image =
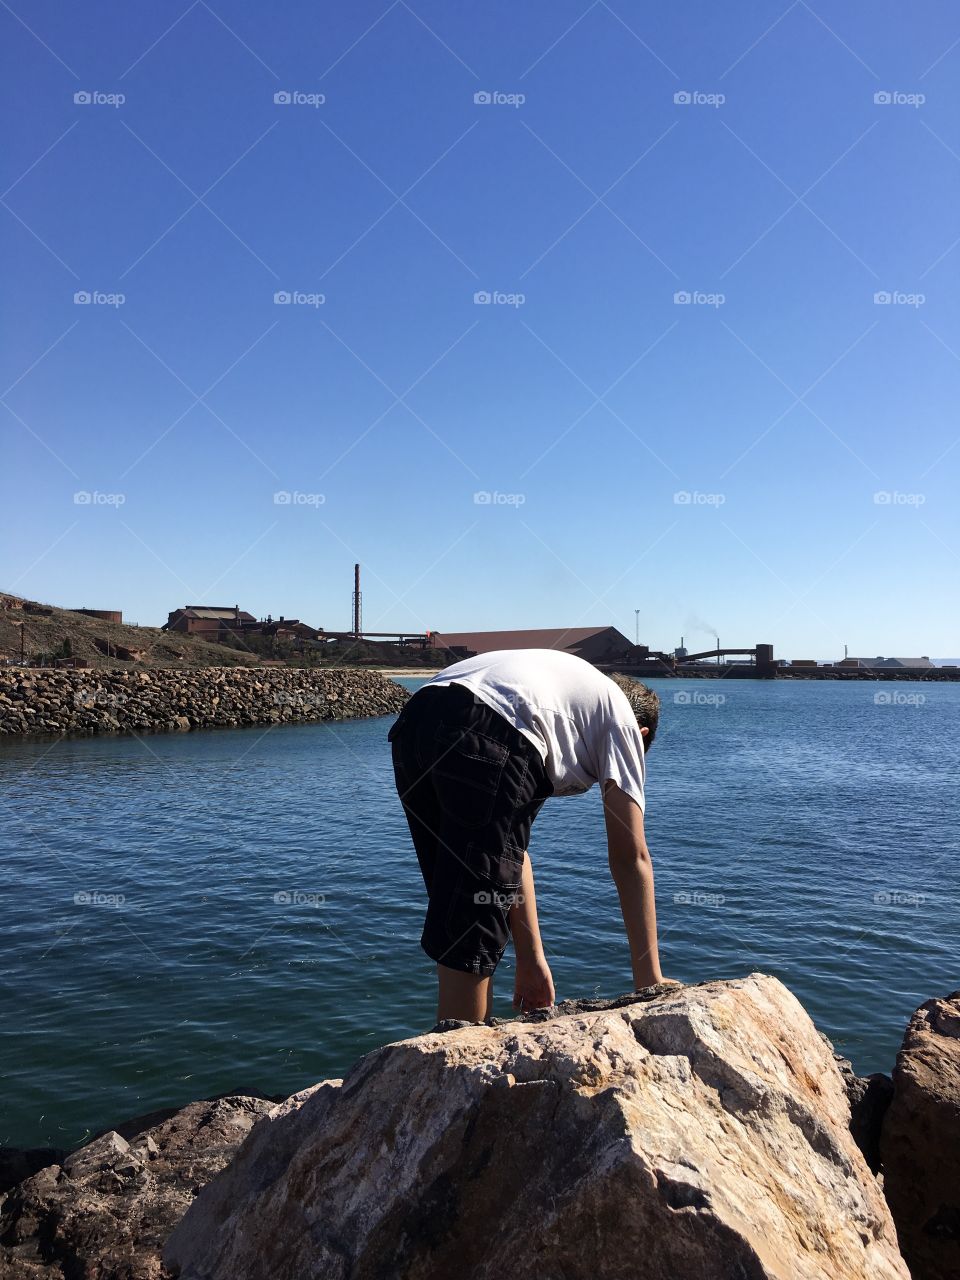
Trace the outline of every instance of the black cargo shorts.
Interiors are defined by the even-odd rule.
[[[464,685],[453,685],[425,686],[413,694],[389,732],[397,789],[409,826],[429,899],[421,944],[428,956],[445,967],[481,975],[493,974],[509,939],[508,913],[519,894],[523,859],[534,818],[553,789],[536,746]]]

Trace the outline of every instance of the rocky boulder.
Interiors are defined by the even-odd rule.
[[[926,1002],[912,1015],[893,1074],[894,1094],[883,1124],[881,1143],[885,1191],[898,1229],[901,1247],[915,1280],[957,1280],[960,1275],[960,990],[946,997]]]
[[[909,1280],[884,1198],[850,1132],[847,1091],[831,1052],[796,999],[774,978],[754,974],[745,979],[642,992],[606,1007],[559,1008],[558,1016],[453,1028],[384,1047],[361,1060],[340,1086],[325,1085],[296,1096],[258,1124],[229,1167],[202,1191],[172,1235],[163,1257],[180,1280],[494,1280],[734,1280]]]
[[[260,1097],[233,1095],[213,1101],[197,1102],[179,1110],[131,1122],[105,1134],[27,1178],[0,1199],[0,1280],[158,1280],[163,1274],[160,1258],[161,1246],[200,1188],[222,1170],[257,1121],[276,1104]]]

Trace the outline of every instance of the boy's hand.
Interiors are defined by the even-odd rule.
[[[555,990],[551,972],[544,958],[530,959],[517,957],[514,990],[513,1007],[518,1010],[524,1012],[551,1006],[555,999]]]

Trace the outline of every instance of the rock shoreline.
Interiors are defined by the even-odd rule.
[[[409,696],[407,689],[378,672],[360,669],[311,669],[210,667],[206,668],[123,671],[68,670],[22,668],[0,672],[0,735],[47,736],[173,732],[207,728],[313,722],[397,714]]]
[[[746,978],[640,991],[611,1000],[566,1001],[552,1010],[481,1024],[450,1023],[363,1056],[343,1081],[325,1080],[279,1102],[247,1090],[129,1121],[39,1168],[44,1152],[28,1152],[20,1182],[0,1196],[0,1280],[263,1280],[306,1280],[306,1276],[380,1280],[485,1280],[505,1273],[522,1280],[724,1280],[733,1275],[759,1280],[908,1280],[901,1248],[916,1280],[957,1280],[960,1243],[960,991],[921,1006],[911,1021],[892,1077],[857,1078],[788,990],[772,977],[753,973]]]

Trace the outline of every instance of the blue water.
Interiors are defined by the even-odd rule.
[[[423,909],[422,884],[393,783],[386,735],[389,719],[156,736],[0,743],[0,818],[6,874],[0,887],[2,1084],[1,1143],[67,1145],[131,1115],[241,1087],[285,1095],[324,1076],[341,1075],[362,1052],[432,1025],[434,970],[418,946]],[[785,981],[859,1071],[890,1070],[909,1013],[925,998],[960,987],[960,790],[960,685],[666,681],[662,727],[648,761],[648,838],[655,862],[664,972],[687,982],[766,971]],[[560,998],[628,991],[630,968],[614,889],[607,873],[601,804],[597,789],[585,796],[548,801],[534,827],[531,844],[543,936]],[[513,970],[508,954],[497,977],[497,1013],[508,1014]]]

